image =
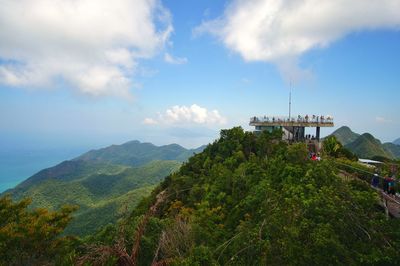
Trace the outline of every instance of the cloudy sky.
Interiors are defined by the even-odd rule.
[[[288,93],[292,86],[292,114],[333,115],[337,127],[347,125],[358,133],[369,132],[384,141],[391,141],[400,137],[400,0],[341,0],[329,1],[307,0],[187,0],[183,1],[131,0],[0,0],[0,144],[7,146],[80,146],[96,147],[135,139],[161,144],[175,142],[188,147],[195,147],[213,140],[221,129],[239,125],[248,130],[248,118],[257,115],[286,115],[288,111]]]

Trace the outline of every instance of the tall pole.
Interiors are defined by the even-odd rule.
[[[290,85],[289,100],[289,122],[291,119],[291,88],[292,90],[291,86],[291,82],[290,81]]]
[[[290,85],[289,98],[289,124],[291,120],[291,88],[292,90],[291,86],[292,86],[290,81]],[[295,136],[294,128],[293,126],[292,129],[292,140],[294,140],[294,134]]]

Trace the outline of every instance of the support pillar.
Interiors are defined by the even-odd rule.
[[[316,127],[316,138],[319,143],[320,140],[320,127]]]

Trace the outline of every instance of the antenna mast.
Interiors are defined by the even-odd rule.
[[[291,96],[292,84],[290,81],[290,85],[289,100],[289,122],[291,119]]]

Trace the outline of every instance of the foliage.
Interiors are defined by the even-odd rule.
[[[60,236],[68,223],[71,219],[71,213],[77,208],[72,206],[65,206],[60,210],[55,212],[51,212],[45,209],[40,209],[28,210],[28,206],[31,201],[26,199],[14,203],[9,196],[0,197],[0,265],[26,265],[67,264],[71,264],[74,253],[74,249],[79,243],[75,238],[69,237],[62,237]]]
[[[138,260],[138,265],[149,265],[153,262],[160,263],[167,262],[174,265],[325,265],[396,264],[400,259],[399,252],[399,220],[388,221],[378,206],[378,195],[364,183],[356,180],[347,181],[339,177],[336,160],[324,158],[320,163],[305,159],[306,150],[302,144],[289,145],[281,141],[280,132],[263,132],[258,135],[243,131],[240,127],[221,131],[221,137],[202,152],[192,157],[176,172],[168,176],[152,194],[140,203],[128,221],[131,228],[136,228],[138,219],[144,215],[152,205],[161,191],[165,191],[166,197],[160,204],[153,220],[157,226],[148,227],[141,238]],[[336,143],[330,151],[335,155],[341,148],[335,149]],[[174,231],[175,237],[170,237]]]
[[[176,161],[153,161],[145,165],[138,167],[130,167],[118,165],[112,165],[98,162],[94,163],[77,161],[72,161],[68,163],[64,163],[49,170],[43,171],[34,176],[35,182],[29,181],[29,185],[24,184],[11,191],[13,199],[21,199],[25,197],[32,197],[32,207],[37,208],[57,209],[66,204],[78,205],[81,208],[73,214],[74,220],[66,227],[66,233],[84,236],[96,232],[97,229],[110,223],[114,223],[125,214],[131,212],[136,205],[143,197],[148,196],[153,188],[157,184],[167,175],[178,168],[181,163]]]
[[[110,223],[114,223],[127,212],[131,212],[141,198],[150,194],[151,190],[166,176],[178,168],[182,162],[195,153],[201,152],[204,148],[192,149],[186,149],[176,144],[161,146],[156,146],[150,143],[141,143],[137,141],[132,141],[119,145],[114,145],[101,149],[90,151],[72,160],[65,161],[55,166],[41,171],[26,180],[16,187],[8,192],[17,200],[27,197],[32,197],[32,207],[56,209],[66,204],[72,204],[80,207],[78,211],[74,213],[74,220],[66,227],[66,232],[83,236],[94,232],[101,227]]]
[[[327,137],[326,137],[323,142],[323,150],[324,154],[333,157],[338,158],[340,157],[355,161],[358,160],[357,156],[353,154],[350,150],[343,146],[337,139],[335,135],[331,135]]]

